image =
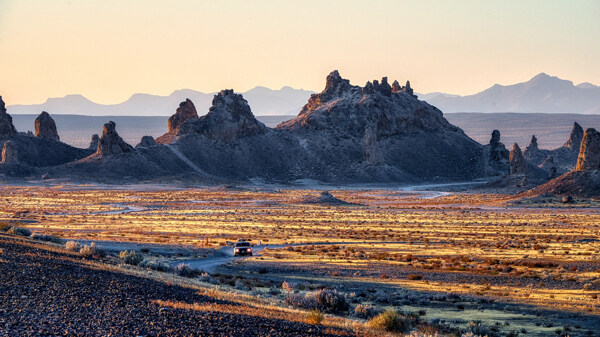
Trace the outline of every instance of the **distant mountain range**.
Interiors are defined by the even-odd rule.
[[[504,86],[497,84],[483,91],[473,95],[461,96],[438,92],[418,95],[420,100],[424,100],[446,113],[459,112],[482,112],[563,113],[600,114],[600,87],[587,82],[575,85],[570,81],[540,73],[527,82]],[[69,114],[105,116],[109,115],[130,116],[167,116],[173,113],[180,102],[188,98],[193,101],[199,114],[206,114],[215,93],[204,93],[188,89],[176,90],[168,96],[162,96],[146,94],[134,94],[125,102],[109,105],[97,104],[80,95],[70,95],[60,98],[49,98],[45,103],[36,105],[8,105],[8,112],[12,114],[38,114],[42,111],[47,111],[52,114]],[[242,93],[256,116],[297,115],[313,92],[306,90],[287,87],[275,90],[260,86]]]
[[[59,98],[49,98],[43,104],[29,105],[11,105],[7,107],[9,114],[38,114],[42,111],[46,111],[53,115],[58,114],[101,116],[169,116],[174,113],[180,102],[188,98],[192,100],[199,114],[203,115],[208,111],[215,93],[204,93],[188,89],[184,89],[175,91],[168,96],[163,96],[135,93],[127,100],[118,104],[105,105],[93,102],[81,95],[69,95]],[[259,86],[243,93],[244,98],[248,101],[255,115],[296,115],[314,92],[301,89],[295,89],[287,86],[277,90]]]
[[[510,112],[533,113],[537,112],[550,113],[567,113],[600,114],[600,87],[594,85],[587,82],[575,85],[570,81],[540,73],[527,82],[504,86],[497,84],[483,91],[473,95],[462,96],[439,93],[422,94],[418,97],[437,107],[444,112]]]

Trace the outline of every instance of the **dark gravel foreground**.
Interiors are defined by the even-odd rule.
[[[0,336],[43,336],[58,335],[81,336],[328,336],[323,327],[281,320],[243,315],[162,308],[151,301],[156,300],[179,301],[189,303],[218,303],[240,305],[200,295],[192,289],[110,271],[93,269],[82,263],[79,257],[28,246],[20,239],[0,236],[0,247],[4,252],[0,257]]]

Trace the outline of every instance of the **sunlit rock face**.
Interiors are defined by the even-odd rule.
[[[135,151],[133,147],[125,142],[118,134],[116,130],[116,125],[113,121],[107,122],[109,123],[104,124],[103,133],[99,140],[97,151],[96,153],[103,156],[131,152]]]
[[[524,175],[528,173],[528,166],[520,148],[517,143],[514,143],[509,157],[510,163],[510,175]]]
[[[196,134],[204,136],[208,138],[226,142],[230,142],[239,138],[264,134],[267,130],[266,126],[255,118],[247,102],[240,94],[236,94],[233,90],[223,90],[214,96],[211,107],[206,115],[199,118],[190,119],[183,123],[176,135]]]
[[[44,110],[35,120],[34,124],[35,130],[35,137],[44,139],[53,140],[60,140],[55,122],[49,114]]]
[[[17,132],[12,122],[12,118],[7,112],[4,101],[2,100],[2,96],[0,96],[0,139],[5,138],[3,139],[9,138],[16,134]]]
[[[584,133],[580,147],[580,150],[577,162],[576,171],[581,171],[600,170],[600,133],[592,128],[588,128]]]
[[[188,119],[199,118],[195,107],[193,103],[190,99],[186,99],[185,101],[181,102],[179,106],[176,110],[176,113],[168,119],[168,133],[175,135],[178,131],[182,124],[184,124]]]
[[[3,146],[2,151],[2,163],[18,163],[19,161],[17,148],[14,142],[10,141],[6,141]]]

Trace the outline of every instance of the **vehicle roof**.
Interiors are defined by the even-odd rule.
[[[250,243],[245,241],[243,242],[238,242],[234,245],[237,246],[249,246],[250,244]]]

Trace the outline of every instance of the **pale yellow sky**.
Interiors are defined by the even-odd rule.
[[[472,94],[496,83],[509,84],[527,80],[540,71],[579,83],[585,81],[600,84],[600,1],[589,0],[563,1],[458,1],[341,1],[305,0],[301,1],[81,0],[0,0],[0,92],[7,104],[30,104],[43,102],[47,98],[79,93],[99,103],[119,103],[137,92],[166,95],[177,89],[187,88],[207,92],[228,88],[244,91],[258,85],[274,88],[285,86],[322,91],[325,76],[335,68],[354,84],[363,85],[366,81],[384,76],[404,82],[407,78],[418,92],[440,91],[458,94]]]

